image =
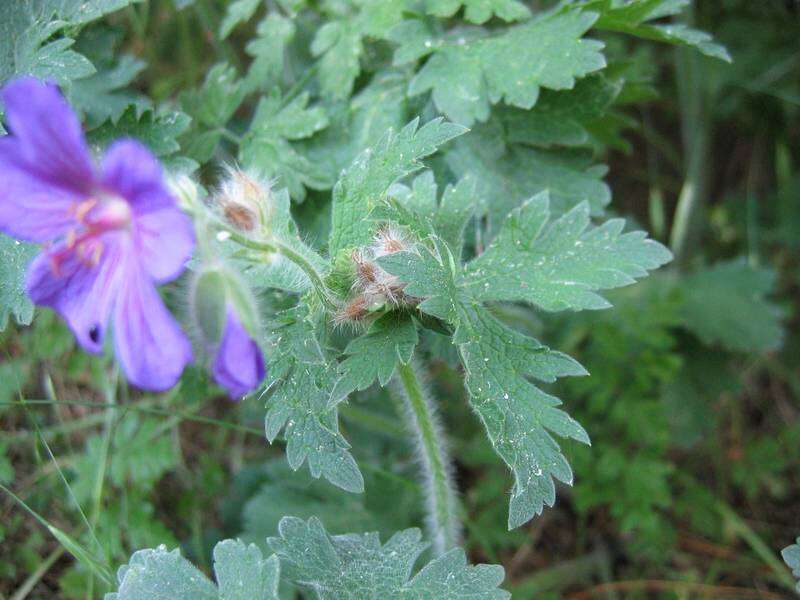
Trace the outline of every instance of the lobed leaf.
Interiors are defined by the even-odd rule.
[[[572,89],[577,79],[605,67],[605,60],[600,51],[604,45],[598,41],[581,39],[597,19],[597,14],[572,11],[566,13],[542,16],[528,23],[510,28],[499,35],[468,40],[462,36],[439,47],[410,82],[408,95],[415,95],[430,91],[437,109],[455,122],[470,126],[476,121],[487,121],[491,106],[503,99],[508,104],[528,110],[535,105],[542,87],[553,89]]]
[[[398,600],[428,598],[461,600],[471,598],[485,600],[510,598],[509,594],[497,588],[505,576],[502,567],[494,565],[468,565],[463,550],[454,549],[428,563],[412,578],[413,566],[428,544],[420,542],[421,534],[418,529],[409,529],[395,534],[389,541],[382,545],[376,533],[330,536],[319,520],[313,517],[307,521],[292,517],[285,517],[279,524],[280,537],[270,538],[268,542],[273,551],[278,555],[287,578],[295,584],[314,592],[320,600],[353,598],[368,599],[386,598]]]
[[[265,388],[269,393],[266,406],[265,429],[267,439],[272,443],[282,429],[286,443],[286,457],[292,469],[297,470],[307,460],[311,475],[316,478],[322,476],[335,485],[350,492],[363,492],[364,486],[363,478],[349,450],[349,445],[339,431],[337,410],[329,402],[338,377],[336,366],[327,361],[316,339],[313,325],[306,319],[302,310],[296,309],[282,314],[280,323],[269,346],[267,360],[272,366]]]
[[[478,300],[526,301],[548,311],[596,309],[606,308],[611,305],[595,292],[625,286],[672,259],[669,251],[657,242],[647,239],[644,232],[623,232],[624,220],[612,219],[597,227],[590,227],[590,212],[587,203],[582,203],[557,220],[550,222],[549,195],[544,191],[510,213],[501,230],[485,252],[467,265],[464,286]]]
[[[555,501],[554,478],[566,484],[572,484],[572,471],[552,434],[589,444],[589,437],[578,423],[558,407],[561,401],[545,393],[525,378],[530,377],[546,382],[553,382],[558,377],[588,374],[579,364],[564,354],[552,351],[535,340],[509,329],[478,305],[464,305],[460,312],[460,323],[454,337],[467,375],[465,381],[472,405],[486,428],[491,443],[512,471],[514,479],[510,502],[508,523],[509,529],[522,525]]]
[[[260,550],[254,544],[246,545],[238,540],[223,540],[214,547],[214,570],[217,581],[216,586],[199,570],[181,556],[179,550],[168,551],[163,545],[155,549],[139,550],[132,555],[128,564],[121,567],[118,572],[118,591],[105,595],[105,600],[277,600],[280,568],[278,559],[274,554],[265,560]]]
[[[390,186],[398,179],[422,168],[421,159],[432,154],[442,145],[465,131],[463,127],[439,119],[435,119],[418,128],[419,119],[415,119],[396,134],[391,130],[374,146],[364,151],[344,173],[333,189],[332,226],[329,248],[332,255],[344,249],[368,243],[374,226],[367,217],[380,200],[384,198]]]
[[[354,391],[367,389],[377,379],[382,387],[387,384],[395,372],[398,361],[407,365],[419,340],[415,323],[409,316],[392,312],[385,315],[373,323],[366,334],[352,340],[347,346],[344,352],[347,356],[338,366],[339,378],[336,382],[330,400],[331,405],[338,404]]]

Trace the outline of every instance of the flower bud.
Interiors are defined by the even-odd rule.
[[[256,341],[259,331],[257,306],[251,292],[235,274],[224,267],[215,266],[202,271],[193,284],[191,295],[192,317],[206,349],[213,357],[211,368],[215,381],[226,390],[231,398],[236,399],[257,388],[265,376],[264,357]]]
[[[217,198],[225,218],[231,225],[244,232],[251,232],[268,224],[272,204],[271,197],[271,189],[269,183],[256,176],[234,168],[229,168],[227,177],[222,184]]]

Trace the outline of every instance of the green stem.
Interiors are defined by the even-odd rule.
[[[335,311],[337,307],[329,295],[322,275],[303,255],[279,240],[273,238],[268,241],[251,239],[231,229],[226,229],[231,239],[246,248],[262,252],[281,254],[296,265],[304,272],[311,282],[320,299],[328,310]]]
[[[438,556],[457,545],[460,535],[460,526],[456,512],[456,492],[452,481],[450,461],[443,443],[443,436],[431,402],[421,384],[414,364],[399,364],[399,378],[404,394],[406,412],[409,428],[416,434],[421,462],[426,482],[428,517],[428,524],[434,554]]]

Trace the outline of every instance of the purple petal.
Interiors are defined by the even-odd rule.
[[[83,198],[71,191],[59,186],[53,185],[20,166],[17,154],[17,141],[10,137],[0,139],[0,231],[17,238],[35,242],[45,242],[60,237],[76,224],[74,208]]]
[[[136,237],[137,247],[142,263],[150,276],[158,283],[164,283],[173,280],[182,272],[193,251],[195,243],[194,230],[191,219],[179,209],[175,207],[156,210],[135,217]]]
[[[193,251],[195,239],[192,221],[178,208],[174,198],[165,185],[160,164],[146,147],[133,140],[123,140],[113,144],[107,153],[103,163],[103,183],[106,188],[123,197],[130,203],[134,211],[137,249],[141,257],[141,263],[152,278],[160,284],[176,278],[183,270]]]
[[[186,364],[192,360],[192,353],[189,341],[163,303],[153,283],[136,260],[132,260],[128,264],[114,312],[114,334],[116,354],[129,381],[140,388],[152,391],[162,391],[170,388],[178,381]]]
[[[24,77],[10,82],[3,88],[2,97],[5,106],[6,122],[11,134],[9,141],[14,143],[14,161],[17,167],[25,170],[45,184],[72,192],[80,196],[89,196],[94,186],[94,177],[91,156],[85,141],[79,121],[56,86],[31,77]],[[3,155],[7,158],[9,153],[4,151]]]
[[[231,398],[237,399],[256,389],[265,376],[265,371],[263,355],[258,345],[250,336],[240,321],[233,308],[228,307],[227,316],[222,338],[213,365],[213,375],[217,383],[228,391]]]
[[[86,246],[81,254],[61,243],[42,252],[32,263],[28,272],[26,286],[29,297],[35,304],[51,307],[65,319],[82,348],[93,353],[101,353],[110,311],[120,286],[124,266],[128,260],[130,245],[117,234],[108,234],[92,242],[101,245],[102,254],[98,263],[92,267],[92,259],[96,246]]]
[[[161,166],[155,157],[144,145],[133,139],[124,139],[112,143],[103,160],[102,169],[102,183],[105,188],[125,198],[132,206],[135,213],[140,214],[164,208],[176,207],[176,200],[165,185]]]

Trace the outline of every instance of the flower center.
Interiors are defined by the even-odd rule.
[[[95,197],[91,197],[75,205],[73,209],[77,226],[70,229],[67,233],[65,239],[65,247],[61,250],[51,254],[51,264],[54,274],[60,275],[62,264],[69,254],[74,254],[87,267],[92,268],[98,265],[104,253],[105,246],[100,236],[108,232],[128,229],[132,222],[132,212],[129,203],[114,195],[100,194]]]

